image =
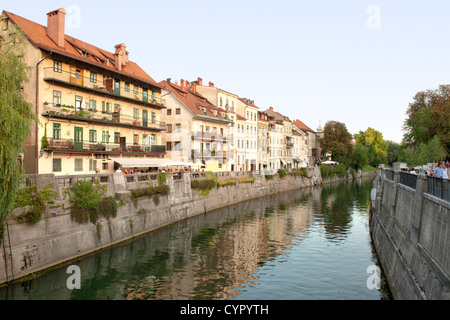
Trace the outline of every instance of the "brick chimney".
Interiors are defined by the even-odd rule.
[[[272,111],[273,111],[273,107],[268,108]]]
[[[198,92],[197,91],[196,88],[197,84],[196,83],[192,83],[191,86],[193,94],[194,93]]]
[[[114,55],[115,61],[115,68],[122,71],[124,67],[125,67],[129,60],[128,59],[129,53],[126,49],[126,45],[122,43],[115,46],[115,51]]]
[[[201,86],[202,86],[202,78],[198,77],[197,82],[198,85]]]
[[[62,8],[52,11],[47,14],[48,18],[47,27],[47,36],[51,38],[57,45],[59,47],[64,48],[65,36],[65,17],[66,11]]]
[[[184,91],[185,89],[185,81],[186,80],[182,79],[180,81],[181,90]]]
[[[210,82],[209,83],[209,87],[214,87],[214,83]]]

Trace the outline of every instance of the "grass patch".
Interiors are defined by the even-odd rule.
[[[159,185],[157,186],[150,186],[143,188],[131,190],[131,198],[133,199],[143,197],[150,197],[156,195],[167,195],[169,192],[169,187],[166,185]]]
[[[365,172],[368,172],[377,171],[377,167],[376,169],[375,167],[368,165],[365,166],[361,169]]]
[[[238,179],[239,183],[254,183],[255,179],[253,176],[249,176],[247,177],[243,177]]]

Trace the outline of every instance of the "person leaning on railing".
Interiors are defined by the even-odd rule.
[[[443,176],[443,171],[444,171],[442,167],[442,162],[439,162],[437,166],[435,167],[434,172],[434,176],[438,178],[442,178]]]

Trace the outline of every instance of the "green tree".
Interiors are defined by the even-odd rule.
[[[357,170],[361,169],[369,164],[369,161],[368,152],[366,148],[359,144],[356,144],[354,150],[352,160],[352,167]]]
[[[328,121],[325,125],[323,132],[323,138],[319,140],[322,151],[323,157],[330,153],[333,160],[344,164],[348,167],[351,161],[352,156],[353,152],[353,147],[351,143],[352,135],[348,131],[345,124],[337,121]]]
[[[426,144],[436,136],[437,136],[441,144],[445,149],[447,157],[450,151],[450,85],[441,85],[437,90],[428,90],[419,92],[415,95],[412,103],[410,103],[406,113],[407,117],[403,125],[404,132],[403,143],[411,148],[415,149],[419,147],[421,143]]]
[[[392,165],[393,163],[398,161],[399,158],[401,145],[395,142],[391,141],[387,141],[387,146],[388,144],[387,151],[387,160],[388,164]]]
[[[441,144],[439,139],[436,135],[427,143],[421,143],[418,148],[414,149],[404,146],[401,152],[401,156],[400,157],[401,161],[406,162],[409,167],[419,166],[428,163],[445,159],[446,153],[445,148]]]
[[[35,119],[35,115],[32,104],[27,102],[22,92],[22,87],[29,79],[30,69],[23,60],[25,39],[24,34],[20,31],[11,31],[8,36],[0,46],[0,191],[0,230],[3,225],[3,221],[13,207],[21,176],[23,172],[18,159],[19,154],[22,152],[24,143],[30,134],[33,119]]]
[[[374,129],[369,127],[366,131],[362,132],[356,135],[356,143],[366,148],[368,152],[369,164],[376,167],[380,164],[386,161],[388,144],[383,138],[382,133]]]

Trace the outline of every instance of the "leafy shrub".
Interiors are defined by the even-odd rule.
[[[319,166],[321,173],[322,179],[325,179],[329,177],[330,172],[330,168],[328,166],[324,165],[320,165],[320,168]]]
[[[279,168],[278,173],[280,177],[280,178],[284,178],[287,174],[285,170],[284,169],[280,169]]]
[[[53,200],[57,198],[57,194],[53,189],[53,184],[46,185],[45,187],[38,191],[35,183],[29,186],[19,190],[14,204],[14,208],[25,207],[30,206],[29,210],[16,217],[16,221],[25,222],[31,225],[36,223],[40,221],[42,214],[45,214],[44,208],[44,204],[48,202],[53,202]]]
[[[307,173],[307,169],[303,167],[304,168],[300,168],[300,172],[299,170],[301,176],[304,177],[306,177]]]
[[[90,181],[79,181],[69,189],[73,192],[73,197],[69,192],[70,200],[74,204],[71,209],[71,216],[72,220],[81,223],[91,222],[95,224],[101,215],[106,218],[117,216],[117,203],[115,197],[104,197],[106,190],[106,186],[102,185],[98,182],[94,183]]]
[[[336,174],[339,177],[345,177],[347,174],[347,169],[345,165],[344,164],[340,164],[338,165],[332,169],[332,173]]]

